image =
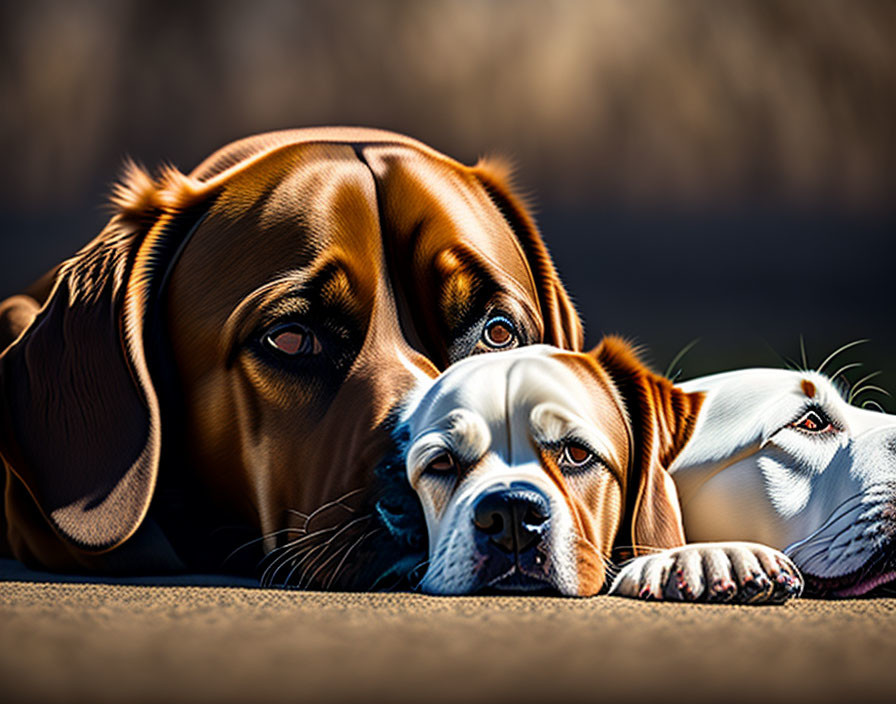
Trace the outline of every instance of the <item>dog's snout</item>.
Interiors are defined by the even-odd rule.
[[[475,528],[503,551],[521,553],[535,546],[541,539],[550,517],[548,501],[544,494],[532,485],[513,482],[509,488],[504,487],[487,492],[478,498],[473,508],[473,521]]]

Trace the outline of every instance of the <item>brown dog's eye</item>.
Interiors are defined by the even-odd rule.
[[[454,459],[450,453],[444,452],[431,461],[426,467],[425,472],[431,475],[441,477],[446,477],[452,475],[456,472],[456,465]]]
[[[809,410],[798,420],[791,426],[810,433],[820,433],[829,431],[833,429],[833,425],[830,419],[824,413],[819,410]]]
[[[510,346],[516,338],[516,330],[510,320],[503,316],[497,316],[490,319],[484,328],[482,337],[485,344],[494,349],[501,349]]]
[[[265,342],[279,352],[288,356],[311,355],[319,353],[322,349],[319,342],[312,332],[297,323],[289,323],[274,328],[265,335]]]
[[[575,468],[581,468],[589,464],[594,456],[592,452],[583,446],[576,443],[569,443],[564,446],[561,457],[561,464],[568,467]]]

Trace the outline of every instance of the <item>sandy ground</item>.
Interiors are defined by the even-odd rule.
[[[440,702],[575,702],[584,701],[797,702],[896,701],[896,599],[833,602],[803,601],[780,607],[738,607],[644,603],[614,598],[575,599],[498,597],[436,598],[413,594],[324,594],[225,587],[0,581],[0,699],[4,702]],[[0,564],[0,579],[22,577],[7,565]]]

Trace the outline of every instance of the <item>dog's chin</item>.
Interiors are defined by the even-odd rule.
[[[516,594],[539,595],[560,595],[559,589],[543,575],[535,575],[522,571],[518,566],[512,566],[508,571],[491,580],[474,591],[479,594]]]
[[[820,577],[804,570],[802,571],[805,581],[805,593],[810,596],[826,598],[859,598],[896,596],[896,543],[892,542],[882,548],[862,566],[850,573],[833,577]]]

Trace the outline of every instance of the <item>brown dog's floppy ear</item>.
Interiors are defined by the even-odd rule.
[[[147,511],[156,481],[161,442],[159,404],[149,373],[144,347],[144,325],[157,269],[165,266],[164,229],[173,216],[168,206],[174,203],[175,172],[170,170],[163,181],[156,182],[133,164],[113,196],[118,211],[98,237],[59,268],[51,293],[17,340],[0,354],[0,456],[22,482],[45,517],[61,536],[82,550],[100,553],[121,544],[137,530]]]
[[[509,184],[510,167],[498,160],[481,160],[473,169],[473,173],[484,186],[492,201],[508,222],[520,243],[534,278],[545,327],[543,342],[568,350],[581,351],[584,343],[584,336],[581,321],[558,275],[545,245],[532,218],[520,198],[514,194]]]
[[[701,393],[688,394],[675,387],[670,381],[651,372],[643,363],[629,344],[619,337],[606,337],[592,353],[612,378],[623,400],[631,427],[632,451],[626,489],[626,511],[617,541],[619,557],[643,554],[651,548],[668,548],[684,545],[685,538],[677,492],[668,468],[691,436],[703,397]]]

